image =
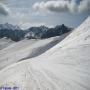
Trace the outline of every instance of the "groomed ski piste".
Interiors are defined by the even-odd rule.
[[[10,59],[10,61],[14,61],[16,62],[15,63],[9,66],[5,62],[4,64],[2,60],[2,66],[0,72],[0,86],[3,87],[8,87],[8,86],[12,87],[16,86],[20,90],[90,90],[90,17],[88,17],[86,21],[83,23],[75,30],[68,36],[62,41],[57,44],[40,55],[36,57],[30,58],[31,57],[25,55],[25,58],[23,59],[20,58],[20,61],[18,62],[18,56],[15,57],[17,58]],[[22,56],[27,52],[25,51],[24,50],[25,47],[20,49],[24,52]],[[8,48],[3,49],[3,52],[9,48],[11,47],[7,47]],[[43,44],[48,40],[44,41],[41,43]],[[10,52],[16,52],[12,50],[11,50]],[[35,52],[33,51],[34,54],[37,51],[36,49]],[[7,63],[9,62],[9,58],[7,62]],[[1,65],[1,60],[0,62],[0,67]],[[8,56],[9,52],[8,54],[5,56]],[[16,51],[18,50],[15,51],[18,53],[20,53]],[[31,55],[30,52],[29,55]],[[12,45],[10,45],[11,46],[12,48]],[[15,55],[14,53],[13,55]],[[15,61],[16,59],[17,61]],[[3,70],[2,68],[3,66]],[[38,47],[38,44],[37,45]],[[39,54],[39,51],[38,52]]]

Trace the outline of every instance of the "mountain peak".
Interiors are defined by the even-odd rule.
[[[19,26],[10,24],[8,23],[4,23],[6,24],[0,24],[0,29],[4,29],[17,30],[21,30],[21,28]]]

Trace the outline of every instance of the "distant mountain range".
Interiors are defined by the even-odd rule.
[[[15,26],[7,23],[5,24],[0,24],[0,38],[6,37],[12,39],[14,41],[18,41],[24,38],[24,34],[25,35],[23,30],[20,28],[18,27],[20,26]]]
[[[56,36],[59,36],[72,30],[72,28],[70,28],[64,25],[65,24],[55,26],[54,28],[49,28],[45,26],[35,27],[31,27],[25,30],[22,30],[19,26],[15,26],[11,24],[5,23],[7,24],[0,24],[0,38],[6,37],[9,38],[14,41],[19,41],[25,38],[32,39],[41,39],[48,38]]]

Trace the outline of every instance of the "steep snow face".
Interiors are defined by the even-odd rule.
[[[68,36],[65,40],[63,40],[59,46],[61,46],[65,45],[65,47],[67,47],[70,46],[68,47],[78,45],[83,43],[87,43],[85,42],[89,43],[90,39],[89,38],[90,34],[89,36],[90,30],[90,17],[89,17],[83,22],[85,23],[82,23],[76,30],[75,29],[73,33]],[[59,45],[55,46],[58,47],[58,46]],[[89,40],[89,41],[88,42],[88,40]]]
[[[81,24],[77,29],[72,32],[74,33],[71,33],[68,37],[63,40],[61,40],[63,41],[59,43],[55,46],[49,50],[44,54],[44,56],[49,54],[48,53],[50,54],[50,52],[52,56],[52,53],[60,51],[58,50],[60,49],[61,50],[70,48],[79,47],[83,45],[84,47],[84,45],[88,46],[90,42],[90,17],[89,17],[84,21],[85,22]]]
[[[14,86],[18,87],[19,90],[90,90],[90,84],[89,86],[90,80],[90,16],[85,22],[64,40],[60,43],[55,46],[43,54],[35,58],[29,59],[28,60],[17,63],[6,68],[1,71],[0,72],[0,86],[5,87],[14,87]]]

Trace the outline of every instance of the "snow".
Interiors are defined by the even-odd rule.
[[[88,17],[88,19],[83,23],[67,37],[62,41],[53,47],[42,54],[36,57],[32,58],[28,58],[25,60],[11,65],[5,68],[0,71],[0,86],[11,86],[11,87],[15,86],[19,87],[19,90],[90,90],[90,70],[89,72],[90,66],[90,17]],[[47,40],[44,42],[43,40],[42,44],[44,44]],[[42,42],[38,42],[40,43],[36,44],[37,46]]]
[[[29,40],[25,39],[19,42],[15,43],[4,49],[0,51],[0,69],[4,68],[9,65],[13,63],[15,63],[26,59],[31,58],[38,56],[46,51],[58,43],[64,38],[68,35],[66,34],[70,34],[68,33],[65,34],[61,36],[53,37],[52,38],[39,40],[38,38],[37,40],[31,39]]]
[[[1,50],[9,46],[15,42],[11,40],[4,37],[5,38],[1,38],[0,41],[0,50]]]

